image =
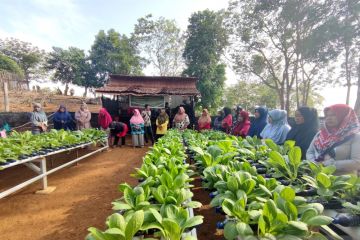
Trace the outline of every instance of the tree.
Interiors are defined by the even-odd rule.
[[[42,75],[42,69],[41,67],[45,56],[45,52],[37,47],[32,45],[31,43],[25,42],[19,40],[14,38],[9,38],[11,39],[0,40],[0,52],[14,60],[20,67],[24,73],[25,80],[29,89],[30,80],[35,79]]]
[[[249,73],[266,85],[276,91],[282,109],[290,110],[290,99],[294,90],[294,84],[296,85],[297,105],[300,105],[299,94],[302,94],[303,103],[307,103],[309,94],[314,84],[318,84],[321,81],[314,81],[318,76],[319,70],[323,68],[329,61],[338,55],[329,39],[337,38],[332,34],[331,29],[337,26],[337,22],[331,14],[331,10],[326,1],[301,0],[257,1],[246,0],[242,1],[234,1],[229,4],[227,23],[232,33],[231,38],[232,50],[230,54],[234,60],[233,66],[238,73]]]
[[[10,58],[2,54],[0,54],[0,71],[5,71],[19,75],[19,76],[23,76],[23,72],[21,68],[19,67],[17,63]]]
[[[101,81],[107,81],[109,73],[116,74],[122,74],[126,75],[137,74],[141,74],[141,70],[143,66],[143,59],[139,55],[137,47],[134,41],[125,35],[121,35],[113,29],[109,29],[106,34],[102,29],[95,37],[95,40],[91,48],[89,58],[94,68],[97,77],[101,79]]]
[[[67,50],[57,47],[53,47],[53,51],[49,53],[45,67],[48,70],[54,70],[53,79],[55,81],[59,81],[65,85],[64,95],[68,95],[69,85],[70,83],[74,83],[74,84],[82,82],[84,66],[85,62],[85,54],[83,50],[73,47],[71,47]]]
[[[85,89],[83,96],[84,97],[88,96],[87,95],[89,87],[90,88],[95,88],[103,86],[105,82],[100,78],[99,79],[96,75],[96,71],[94,67],[89,60],[85,59],[81,63],[81,73],[80,77],[76,78],[73,84],[84,87]]]
[[[343,63],[342,65],[343,71],[340,77],[345,78],[345,86],[347,87],[346,104],[349,104],[350,100],[350,94],[351,86],[355,83],[351,80],[357,77],[357,70],[358,66],[357,61],[360,56],[359,45],[360,47],[360,2],[357,0],[340,0],[335,2],[336,4],[337,17],[340,19],[341,28],[340,35],[340,39],[341,47],[343,51],[342,59]]]
[[[222,12],[216,12],[208,10],[204,10],[193,14],[190,18],[186,33],[187,38],[183,55],[185,60],[186,68],[182,75],[196,77],[198,78],[197,87],[201,94],[201,103],[205,108],[215,109],[221,102],[225,79],[225,64],[221,63],[221,58],[228,43],[228,34],[223,24],[224,16]]]
[[[229,106],[240,105],[245,109],[251,111],[257,106],[265,106],[269,108],[277,108],[278,104],[278,99],[276,95],[276,91],[263,84],[260,84],[256,82],[243,81],[239,81],[236,85],[229,86],[225,89],[224,100],[223,106]]]
[[[171,20],[161,17],[155,20],[153,19],[151,14],[141,18],[140,18],[135,26],[133,37],[138,44],[141,51],[145,53],[146,59],[157,72],[158,75],[163,76],[179,76],[183,70],[184,65],[183,64],[182,54],[184,47],[184,38],[181,33],[181,31],[174,20]]]

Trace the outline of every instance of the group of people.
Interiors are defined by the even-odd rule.
[[[292,128],[288,123],[287,111],[276,109],[269,111],[264,107],[257,107],[254,112],[254,119],[250,121],[249,113],[240,107],[236,108],[234,116],[230,108],[225,108],[219,112],[213,123],[207,109],[203,109],[202,113],[197,122],[198,130],[201,131],[212,128],[232,135],[244,137],[249,136],[264,139],[271,139],[277,144],[282,144],[287,140],[294,140],[302,151],[302,158],[317,162],[321,162],[325,165],[335,165],[339,173],[357,172],[360,168],[360,126],[359,121],[353,109],[346,104],[336,104],[324,109],[325,120],[323,126],[319,129],[318,115],[316,109],[308,107],[301,107],[295,111],[295,122]],[[189,127],[190,121],[184,107],[179,107],[171,123],[166,108],[160,109],[154,125],[153,126],[150,106],[146,104],[144,110],[134,109],[130,124],[133,147],[144,147],[144,142],[154,144],[155,141],[166,133],[170,126],[181,131]],[[67,111],[65,106],[61,105],[53,117],[54,129],[72,130],[72,124],[76,123],[76,129],[90,128],[91,114],[84,102],[75,114],[75,121]],[[125,137],[129,129],[126,123],[120,122],[118,118],[113,119],[105,108],[101,108],[98,117],[98,123],[100,128],[108,132],[111,146],[119,145],[120,138],[122,139],[120,146],[125,144]],[[46,131],[48,118],[42,110],[40,104],[34,104],[34,109],[31,115],[32,129],[33,135]],[[156,129],[153,135],[153,127]]]
[[[360,169],[360,126],[359,121],[353,109],[347,105],[343,104],[336,104],[324,109],[325,120],[323,126],[319,129],[318,115],[316,109],[307,107],[301,107],[295,111],[295,123],[293,127],[288,124],[286,111],[277,109],[269,111],[264,107],[256,107],[254,114],[254,119],[251,124],[249,117],[249,113],[240,108],[236,109],[234,117],[230,108],[225,108],[219,112],[214,121],[213,128],[236,136],[247,137],[245,136],[257,137],[263,139],[271,139],[277,144],[282,144],[287,140],[294,140],[302,151],[302,158],[317,162],[322,162],[325,166],[334,165],[337,169],[337,174],[352,173],[357,173]],[[211,119],[206,109],[204,109],[202,115],[198,121],[198,130],[211,129]]]
[[[75,130],[73,129],[81,130],[85,128],[90,128],[91,112],[87,108],[86,103],[82,103],[79,110],[75,112],[75,121],[67,110],[65,105],[60,105],[58,110],[53,114],[53,119],[54,129],[61,130],[59,129],[70,130]],[[47,131],[48,125],[48,117],[42,109],[41,103],[33,103],[33,111],[30,117],[30,121],[32,125],[32,134],[39,134]]]

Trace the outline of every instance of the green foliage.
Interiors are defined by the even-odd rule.
[[[96,129],[87,129],[80,131],[74,131],[74,132],[62,130],[57,131],[53,129],[50,132],[38,135],[33,135],[29,130],[23,133],[19,133],[15,131],[7,138],[0,138],[0,163],[5,163],[10,160],[18,160],[20,155],[29,155],[35,152],[44,150],[48,148],[53,148],[60,147],[64,146],[65,148],[70,147],[70,145],[86,143],[92,142],[95,143],[103,140],[106,136],[104,132]],[[43,155],[47,153],[40,153],[36,155]]]
[[[224,101],[223,105],[228,106],[241,105],[244,109],[253,110],[255,106],[266,106],[270,108],[277,108],[278,104],[277,92],[265,85],[257,83],[250,83],[243,80],[234,85],[232,85],[226,88],[224,94]]]
[[[23,77],[23,72],[16,62],[14,61],[10,58],[0,53],[0,71],[5,71],[16,74],[17,75],[21,77],[22,75]]]
[[[327,74],[324,68],[328,65],[330,60],[334,60],[340,52],[337,43],[339,34],[339,16],[335,16],[333,12],[338,12],[336,1],[287,0],[279,1],[257,1],[246,0],[242,1],[230,1],[226,21],[231,33],[232,47],[230,54],[234,60],[233,66],[238,73],[250,75],[276,91],[281,108],[290,111],[290,100],[292,95],[296,93],[297,105],[307,105],[310,93],[318,86],[325,85],[328,81]]]
[[[201,105],[209,109],[214,109],[218,107],[222,98],[225,79],[225,65],[221,63],[221,55],[223,54],[228,42],[227,32],[223,24],[223,14],[220,12],[214,12],[209,10],[205,10],[200,12],[195,13],[190,17],[187,32],[187,38],[183,55],[187,67],[183,74],[187,76],[196,77],[198,78],[197,87],[201,94]]]
[[[24,74],[25,79],[29,85],[29,80],[36,79],[43,74],[41,67],[43,63],[45,52],[37,47],[32,45],[31,43],[21,41],[14,38],[4,39],[0,39],[0,53],[4,54],[16,62],[22,70]]]
[[[179,76],[183,69],[183,63],[182,54],[184,47],[184,38],[181,33],[181,31],[174,20],[171,20],[161,17],[157,19],[153,19],[151,14],[139,19],[135,27],[132,37],[137,43],[142,52],[146,54],[146,59],[156,71],[156,75],[165,76]]]
[[[58,81],[66,85],[65,94],[67,96],[68,84],[73,83],[78,83],[82,81],[85,62],[85,54],[83,50],[74,47],[70,47],[66,50],[58,47],[53,47],[53,51],[49,53],[49,55],[46,61],[45,69],[52,71],[54,71],[53,80]]]
[[[119,74],[130,75],[134,74],[141,75],[141,69],[143,64],[141,58],[139,57],[137,47],[133,39],[130,38],[125,35],[121,35],[113,29],[111,29],[106,32],[103,30],[99,31],[95,38],[93,45],[91,47],[90,54],[89,58],[94,68],[94,70],[100,81],[107,81],[109,74]]]

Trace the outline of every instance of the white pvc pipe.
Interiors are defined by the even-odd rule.
[[[50,170],[35,177],[22,183],[15,186],[7,190],[0,193],[0,199],[1,199],[25,187],[31,184],[36,181],[41,179],[52,173],[57,171],[63,168],[79,161],[98,152],[99,152],[108,148],[107,144],[106,146],[103,147],[85,155],[75,159],[60,166]]]

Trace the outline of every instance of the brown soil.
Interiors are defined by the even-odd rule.
[[[201,202],[203,205],[201,208],[193,210],[195,215],[200,215],[204,216],[204,223],[197,228],[197,235],[199,240],[217,240],[224,239],[223,235],[221,231],[216,229],[216,223],[224,220],[226,216],[220,215],[222,214],[215,213],[215,209],[210,207],[210,203],[211,199],[209,196],[210,192],[206,191],[205,189],[201,187],[201,182],[199,177],[194,182],[195,187],[192,190],[194,194],[193,200]]]
[[[10,112],[27,112],[32,111],[32,102],[39,102],[43,104],[43,108],[45,112],[53,112],[57,110],[60,104],[65,104],[67,107],[67,111],[74,112],[78,110],[81,103],[84,102],[89,102],[84,97],[58,95],[50,92],[45,91],[37,92],[21,90],[22,91],[15,91],[13,90],[9,92]],[[100,103],[96,104],[90,104],[88,103],[88,107],[91,112],[98,112],[101,106]],[[0,99],[0,111],[3,111],[4,107],[3,96]],[[0,90],[0,95],[4,94]]]
[[[1,228],[0,235],[1,240],[70,240],[84,239],[87,234],[87,228],[91,226],[104,229],[106,217],[112,213],[112,201],[120,196],[117,187],[119,183],[124,182],[135,184],[136,180],[128,175],[134,172],[134,168],[140,166],[144,155],[148,148],[134,149],[129,146],[114,149],[109,152],[100,153],[83,160],[78,164],[54,173],[48,177],[49,186],[56,186],[56,190],[48,195],[33,194],[41,187],[41,182],[37,182],[21,191],[0,200],[0,224]],[[0,172],[0,189],[9,188],[34,175],[26,166],[18,166]],[[54,166],[71,158],[73,154],[58,155],[54,162]],[[48,161],[49,166],[52,161]]]
[[[41,182],[37,182],[12,195],[0,200],[0,240],[83,240],[87,234],[87,229],[90,225],[104,230],[106,217],[113,213],[111,202],[121,196],[117,189],[118,183],[127,182],[132,185],[137,184],[136,180],[129,175],[134,172],[134,168],[141,165],[142,157],[149,148],[135,149],[129,146],[113,149],[109,152],[100,153],[83,160],[79,164],[66,168],[54,173],[48,177],[48,186],[56,186],[56,190],[48,195],[33,194],[41,188]],[[200,178],[194,181],[194,200],[199,201],[204,205],[199,209],[195,210],[195,215],[204,215],[204,223],[197,228],[198,240],[213,240],[224,239],[221,233],[216,228],[216,222],[224,220],[224,215],[216,214],[214,209],[209,206],[210,201],[209,192],[204,190],[201,186]],[[31,170],[24,166],[20,165],[0,172],[0,192],[26,180],[35,175]],[[55,167],[69,160],[75,158],[76,152],[54,156],[48,160],[48,169]],[[89,152],[83,149],[80,154]]]

